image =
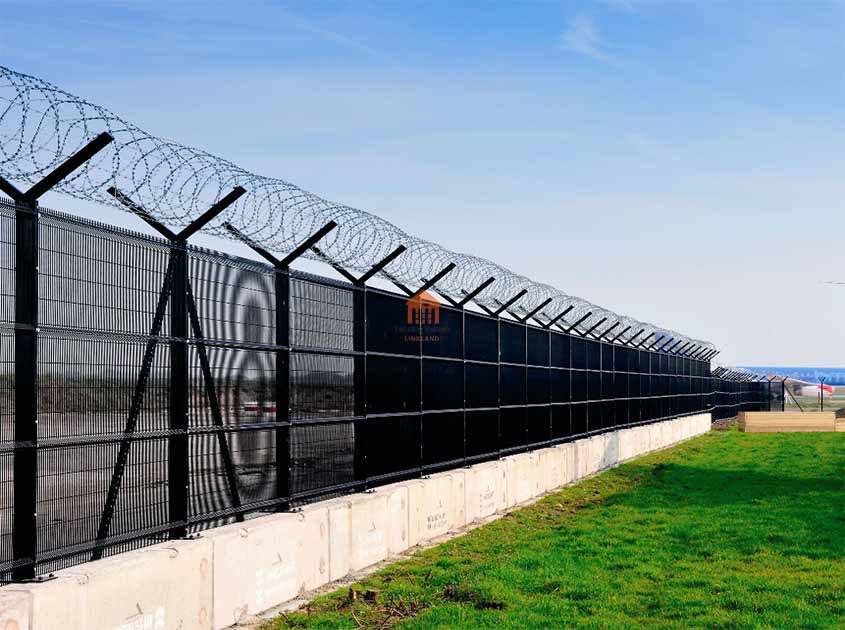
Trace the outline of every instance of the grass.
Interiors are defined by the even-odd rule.
[[[845,623],[845,433],[745,434],[733,430],[711,433],[670,450],[644,457],[571,487],[463,536],[384,569],[355,585],[355,590],[378,589],[378,602],[350,601],[349,588],[315,599],[307,609],[281,616],[264,626],[265,630],[288,628],[520,628],[842,628]]]

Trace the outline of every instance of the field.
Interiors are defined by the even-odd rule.
[[[353,586],[362,595],[351,600],[348,588],[314,600],[308,609],[277,617],[263,628],[404,628],[660,628],[843,628],[845,619],[845,434],[744,434],[733,430],[717,431],[677,447],[645,457],[568,488],[490,524],[382,570]],[[367,589],[378,590],[375,603],[362,601]]]

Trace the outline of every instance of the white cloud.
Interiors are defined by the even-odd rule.
[[[611,61],[611,56],[604,50],[605,46],[592,19],[587,16],[580,15],[570,19],[566,29],[561,35],[561,43],[566,49],[591,58],[602,61]]]

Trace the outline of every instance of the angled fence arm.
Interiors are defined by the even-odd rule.
[[[416,290],[410,297],[412,299],[417,297],[431,288],[444,277],[456,268],[456,263],[450,263],[431,278],[423,283],[423,285]]]
[[[468,293],[458,302],[458,306],[462,307],[472,300],[478,295],[485,289],[495,281],[495,277],[490,277],[477,287]]]
[[[627,345],[633,345],[633,343],[636,339],[640,335],[645,331],[645,329],[641,329],[629,339],[623,342]],[[625,332],[631,328],[631,325],[627,328],[617,335],[616,335],[612,341],[614,342],[622,336]],[[638,346],[633,346],[636,347]]]
[[[330,221],[305,240],[280,261],[280,266],[287,267],[295,260],[300,257],[310,249],[325,236],[330,232],[337,227],[337,222]]]
[[[23,200],[31,203],[35,202],[44,194],[82,165],[113,141],[113,137],[107,133],[102,132],[78,151],[72,155],[41,180],[24,193]]]
[[[521,299],[523,296],[527,294],[527,289],[523,289],[507,301],[501,305],[497,310],[492,313],[493,315],[498,316],[505,311],[511,306]]]
[[[579,325],[589,318],[592,314],[590,311],[566,329],[566,333],[571,333]]]
[[[113,140],[109,134],[100,134],[63,162],[24,193],[9,181],[0,177],[0,189],[13,199],[15,211],[14,234],[14,397],[15,401],[13,467],[11,487],[12,497],[11,556],[14,563],[11,572],[13,581],[34,580],[39,554],[38,476],[39,468],[39,438],[38,421],[39,399],[39,294],[41,283],[39,274],[40,248],[40,217],[38,199],[85,163]]]
[[[388,264],[394,260],[400,255],[406,251],[406,247],[404,245],[400,245],[384,258],[372,267],[367,272],[357,279],[356,284],[364,284],[371,278],[384,269]]]
[[[636,346],[637,348],[641,347],[652,337],[657,333],[653,332],[647,336],[640,341]],[[650,348],[646,348],[647,350]]]
[[[597,339],[600,340],[604,339],[605,336],[617,327],[618,327],[620,323],[621,322],[617,321],[598,336]]]
[[[597,322],[597,323],[592,326],[586,331],[582,333],[580,333],[583,337],[587,337],[589,335],[599,326],[604,323],[607,319],[607,317],[604,317]]]
[[[538,313],[546,306],[552,301],[552,298],[548,298],[543,302],[529,312],[523,318],[519,318],[521,322],[525,323],[529,319]]]
[[[4,192],[8,196],[17,204],[22,204],[24,201],[24,193],[22,192],[10,182],[1,176],[0,177],[0,191]]]
[[[672,342],[674,338],[670,337],[658,350],[658,352],[663,352],[666,347]]]
[[[563,317],[574,309],[574,305],[569,305],[565,310],[561,312],[550,320],[550,321],[543,325],[547,329],[549,328],[563,318]]]

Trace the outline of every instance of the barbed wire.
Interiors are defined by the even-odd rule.
[[[98,134],[107,131],[115,140],[56,187],[59,191],[77,198],[123,208],[106,190],[113,185],[161,222],[174,229],[184,227],[237,185],[248,191],[204,229],[223,238],[232,238],[222,225],[228,222],[249,238],[270,251],[289,252],[332,219],[339,226],[320,241],[319,250],[332,264],[364,273],[402,244],[407,250],[385,268],[391,277],[412,287],[433,277],[451,262],[457,267],[438,282],[434,290],[458,300],[493,276],[496,280],[473,298],[477,303],[495,311],[524,289],[527,294],[508,309],[522,317],[549,301],[534,317],[547,322],[569,309],[559,323],[587,330],[600,323],[598,334],[620,321],[613,334],[623,341],[651,338],[713,348],[710,343],[619,314],[545,284],[538,283],[483,258],[453,251],[409,234],[384,219],[363,210],[326,200],[285,180],[253,174],[218,156],[149,134],[106,109],[64,91],[47,82],[0,66],[0,173],[10,181],[34,184]],[[324,262],[323,258],[310,251],[305,255]]]

